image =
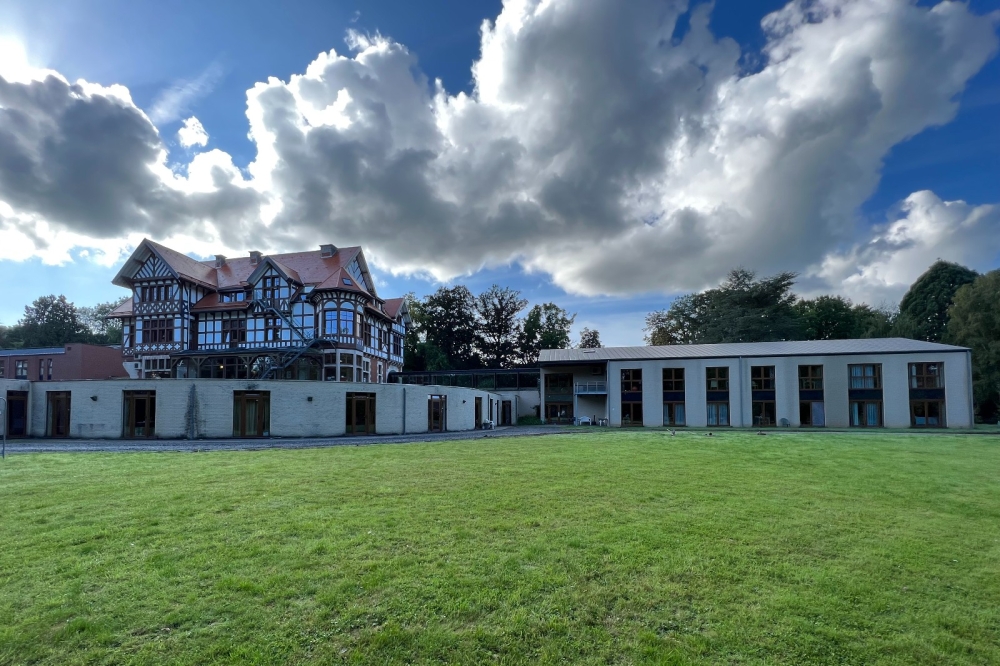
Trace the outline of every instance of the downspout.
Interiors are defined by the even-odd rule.
[[[406,385],[401,382],[402,398],[402,435],[406,435]]]
[[[968,390],[968,401],[967,401],[969,412],[969,427],[973,428],[975,424],[974,395],[973,374],[971,356],[971,349],[966,351],[967,367],[967,376],[968,382],[967,386]]]
[[[740,412],[739,410],[740,418],[740,427],[745,427],[744,420],[744,414],[743,410],[744,406],[744,397],[743,390],[744,392],[743,373],[743,356],[738,356],[739,372],[739,392]]]

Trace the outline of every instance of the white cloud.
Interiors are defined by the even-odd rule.
[[[17,215],[84,238],[122,239],[141,232],[176,239],[180,247],[243,252],[248,238],[264,250],[300,249],[323,237],[339,244],[362,244],[383,267],[444,278],[512,261],[550,276],[566,290],[580,294],[670,292],[709,286],[738,263],[763,272],[804,269],[812,283],[847,289],[858,299],[927,266],[913,222],[925,208],[939,229],[953,226],[958,203],[927,205],[928,192],[907,199],[907,242],[892,241],[893,224],[876,232],[875,253],[856,212],[878,186],[882,162],[893,145],[955,116],[957,95],[998,48],[993,22],[952,1],[927,8],[906,0],[822,0],[794,2],[763,20],[767,40],[760,70],[743,74],[739,46],[710,32],[708,4],[692,9],[684,35],[675,30],[688,5],[684,0],[507,0],[500,16],[482,27],[482,54],[473,67],[474,93],[453,95],[422,75],[411,52],[385,36],[349,32],[349,54],[323,53],[288,82],[272,78],[248,91],[247,118],[257,154],[246,179],[225,152],[210,151],[169,169],[156,127],[119,91],[94,86],[0,84],[0,157],[0,197]],[[178,117],[211,77],[205,75],[165,97],[149,113],[154,123]],[[952,233],[952,256],[974,256],[973,237]],[[849,264],[862,265],[852,285]]]
[[[154,101],[149,113],[150,119],[157,125],[176,121],[189,111],[191,104],[209,94],[222,76],[223,70],[219,62],[214,62],[194,79],[178,81],[160,93]]]
[[[1000,205],[972,206],[963,201],[945,202],[928,190],[911,194],[904,202],[898,218],[873,230],[872,238],[843,252],[828,254],[819,265],[808,272],[807,278],[820,278],[823,285],[841,285],[840,291],[855,300],[876,303],[883,301],[897,302],[919,275],[938,259],[954,262],[982,271],[995,267],[1000,259]]]
[[[183,147],[188,148],[195,146],[206,146],[209,136],[201,123],[196,117],[192,116],[183,121],[183,126],[179,129],[177,134],[179,142]]]

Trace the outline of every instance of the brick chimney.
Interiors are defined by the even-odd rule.
[[[249,256],[250,254],[251,264],[256,265],[260,263],[262,258],[261,252],[257,251],[250,251]]]
[[[226,258],[224,255],[220,255],[216,254],[215,257],[215,267],[220,268],[224,266],[226,262]]]
[[[332,244],[321,244],[320,246],[322,258],[332,258],[337,250],[336,246]]]

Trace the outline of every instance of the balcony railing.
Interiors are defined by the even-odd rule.
[[[574,392],[577,395],[607,394],[607,383],[604,381],[594,381],[590,382],[575,383]]]

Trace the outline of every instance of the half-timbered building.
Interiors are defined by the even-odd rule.
[[[114,279],[114,284],[131,289],[133,296],[112,314],[123,321],[123,353],[135,359],[139,377],[259,379],[293,379],[383,383],[390,373],[403,370],[403,341],[410,319],[404,299],[380,299],[360,247],[339,248],[328,244],[315,251],[268,255],[255,251],[234,260],[218,254],[213,261],[200,261],[148,240],[142,241]]]

